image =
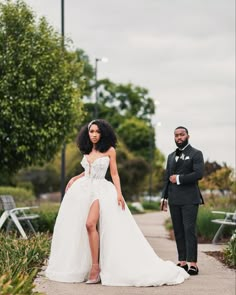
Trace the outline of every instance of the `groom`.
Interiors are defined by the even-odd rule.
[[[189,136],[187,128],[180,126],[175,129],[174,134],[175,142],[178,148],[168,156],[165,179],[162,195],[162,210],[167,211],[167,198],[174,230],[175,238],[177,246],[179,263],[177,265],[183,268],[191,275],[197,275],[199,271],[197,264],[197,247],[196,224],[198,210],[199,204],[204,204],[198,185],[198,181],[203,177],[204,163],[202,152],[192,147],[189,143]]]

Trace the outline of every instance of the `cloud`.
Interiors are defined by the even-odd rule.
[[[177,125],[184,124],[190,128],[192,143],[203,150],[205,157],[213,161],[226,162],[235,167],[235,4],[234,0],[200,0],[196,1],[182,0],[175,1],[171,0],[105,0],[93,1],[71,0],[65,2],[65,33],[74,41],[74,47],[83,48],[90,57],[93,64],[95,57],[107,56],[110,62],[106,64],[99,63],[98,74],[100,78],[107,77],[115,82],[132,83],[148,88],[151,97],[161,102],[157,109],[155,121],[162,121],[162,126],[157,129],[157,145],[166,156],[174,148],[173,139],[173,130]],[[60,3],[56,0],[26,0],[38,14],[45,15],[49,21],[60,31]]]

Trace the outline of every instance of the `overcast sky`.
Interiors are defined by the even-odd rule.
[[[74,48],[83,48],[93,64],[96,57],[108,57],[109,63],[98,63],[98,78],[106,77],[117,83],[131,83],[147,88],[151,97],[159,103],[153,122],[162,126],[156,127],[157,145],[166,156],[175,149],[173,137],[173,129],[179,125],[183,125],[188,128],[191,136],[190,141],[193,146],[203,151],[205,160],[216,161],[221,164],[225,162],[235,168],[235,0],[101,0],[65,0],[65,35],[72,39]],[[61,28],[61,0],[26,0],[38,16],[46,16],[48,22],[60,32]]]

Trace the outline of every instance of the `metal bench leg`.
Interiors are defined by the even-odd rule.
[[[34,234],[36,234],[36,232],[31,222],[29,221],[31,220],[26,220],[27,223]]]
[[[6,210],[2,215],[0,219],[0,230],[8,217],[9,215],[9,214]]]
[[[214,237],[212,241],[213,244],[217,244],[216,243],[222,232],[224,227],[224,224],[221,224]]]
[[[6,234],[7,233],[9,232],[13,222],[12,219],[9,219],[6,230]]]
[[[24,239],[27,239],[27,236],[25,232],[17,218],[15,214],[13,213],[10,214],[10,215],[13,221],[21,234]]]

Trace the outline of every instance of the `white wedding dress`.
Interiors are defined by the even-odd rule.
[[[123,211],[117,201],[117,193],[113,184],[105,179],[105,175],[109,165],[109,156],[100,157],[90,164],[85,155],[81,162],[85,170],[85,175],[74,182],[65,195],[59,211],[57,219],[55,224],[50,256],[48,266],[45,273],[49,279],[62,282],[82,282],[87,279],[91,266],[91,257],[88,236],[86,228],[86,221],[90,207],[93,201],[98,199],[100,206],[99,232],[100,240],[100,256],[99,260],[101,271],[100,275],[102,284],[112,286],[154,286],[179,284],[189,277],[185,270],[176,266],[172,261],[164,261],[159,258],[145,238],[136,223],[127,206]]]

